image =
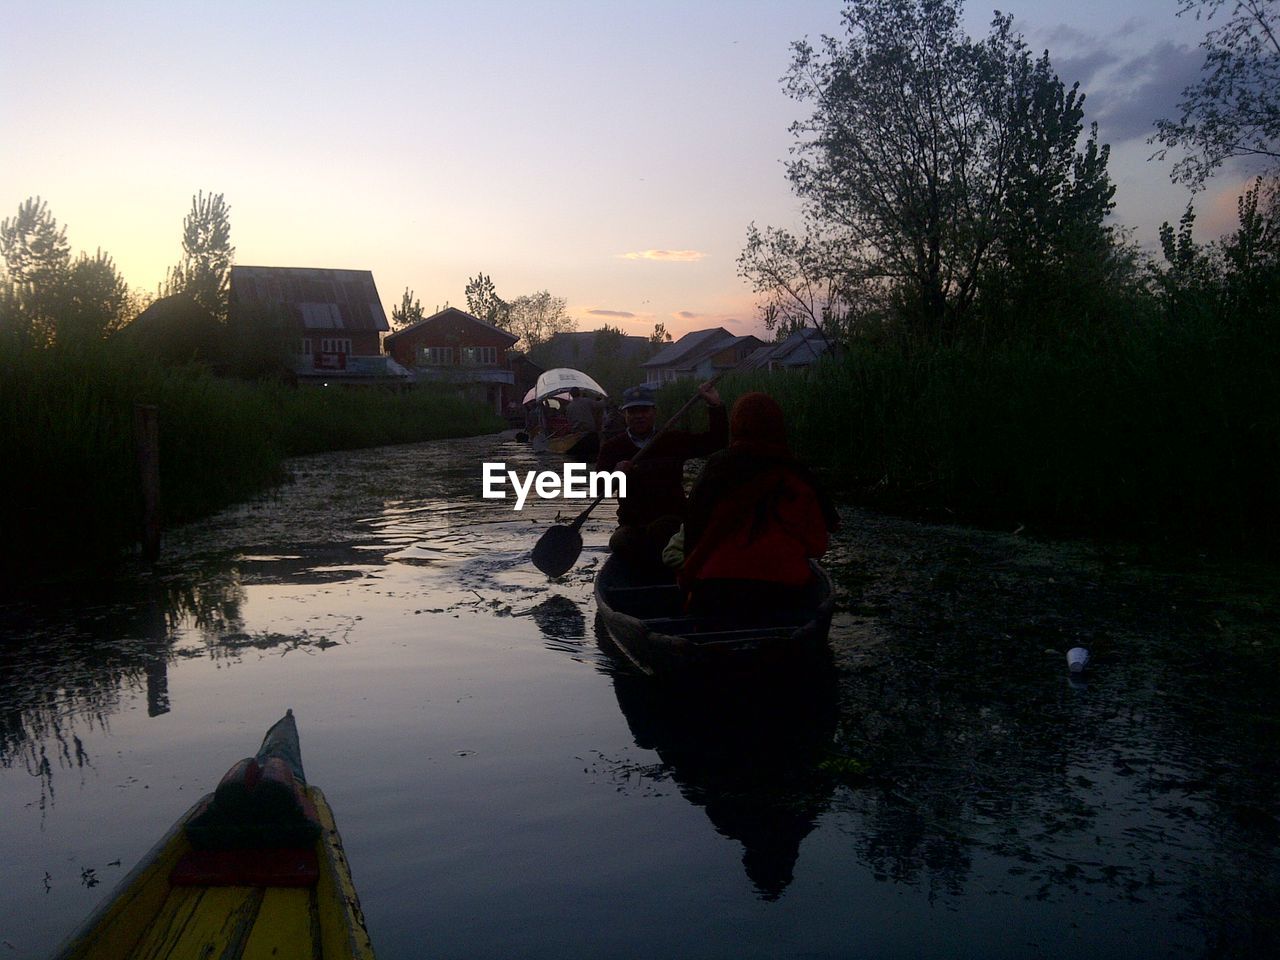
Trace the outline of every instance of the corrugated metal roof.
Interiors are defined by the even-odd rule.
[[[284,308],[305,329],[340,329],[354,331],[388,331],[390,327],[378,295],[371,271],[357,270],[282,267],[232,266],[230,280],[230,298],[232,306],[259,306]]]
[[[717,327],[688,333],[673,343],[666,346],[642,366],[647,367],[672,367],[683,363],[690,364],[696,351],[700,356],[705,348],[722,341],[727,342],[736,339],[733,334],[721,327]]]

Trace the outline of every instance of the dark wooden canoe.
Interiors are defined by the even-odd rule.
[[[271,958],[275,960],[373,960],[372,947],[332,812],[319,789],[304,783],[295,722],[291,710],[267,732],[258,755],[236,763],[217,786],[174,825],[55,956],[59,960],[149,958]]]
[[[694,678],[709,675],[751,674],[803,664],[825,649],[834,603],[832,580],[820,566],[811,562],[815,577],[802,605],[780,608],[746,617],[730,609],[708,616],[691,616],[684,611],[683,594],[670,575],[638,575],[614,556],[609,557],[595,577],[595,594],[598,612],[612,641],[642,672],[660,676]]]

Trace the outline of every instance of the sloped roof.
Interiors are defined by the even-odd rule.
[[[513,344],[520,338],[506,330],[489,323],[455,307],[447,307],[432,315],[403,328],[383,339],[384,344],[388,344],[400,337],[410,332],[449,316],[455,314],[457,319],[461,319],[506,336]]]
[[[676,341],[666,346],[641,366],[648,367],[690,367],[696,364],[698,360],[717,349],[738,338],[722,327],[717,327],[688,333]]]
[[[596,357],[596,350],[602,334],[618,345],[618,356],[624,359],[641,358],[647,357],[652,348],[648,337],[629,335],[619,335],[600,330],[555,333],[546,343],[538,347],[538,355],[549,366],[588,367]]]
[[[376,289],[371,270],[357,270],[283,267],[233,266],[230,273],[230,302],[233,310],[238,306],[258,306],[285,310],[299,325],[308,330],[384,331],[391,329]]]
[[[766,346],[751,355],[751,366],[756,368],[768,366],[772,364],[783,366],[799,366],[808,365],[830,351],[830,345],[819,329],[807,327],[793,332],[783,340]]]

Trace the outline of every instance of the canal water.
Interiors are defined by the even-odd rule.
[[[93,591],[37,590],[0,607],[0,959],[45,958],[164,832],[290,706],[298,718],[308,779],[323,788],[337,817],[379,957],[1171,957],[1276,955],[1280,896],[1278,571],[1195,556],[1157,562],[1134,550],[911,522],[847,508],[827,563],[840,590],[829,664],[799,690],[673,697],[614,657],[596,622],[591,579],[603,560],[613,507],[604,503],[584,528],[584,555],[567,577],[548,583],[527,560],[534,542],[560,512],[572,517],[581,503],[481,499],[481,462],[522,470],[554,466],[503,436],[307,457],[293,462],[294,481],[264,498],[168,534],[159,565]],[[1065,652],[1078,645],[1092,652],[1087,671],[1069,675]]]

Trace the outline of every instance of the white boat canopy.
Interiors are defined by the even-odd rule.
[[[535,387],[526,393],[523,403],[538,402],[553,397],[562,396],[567,397],[572,387],[579,387],[582,393],[597,399],[609,396],[594,380],[582,372],[569,368],[554,368],[541,374],[538,378]]]

